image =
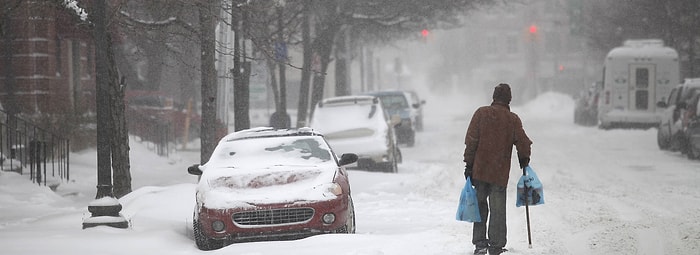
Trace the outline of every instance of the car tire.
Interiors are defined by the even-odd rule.
[[[423,131],[423,119],[422,117],[418,117],[417,119],[416,117],[416,130],[419,131]]]
[[[401,160],[403,160],[401,151],[398,146],[394,147],[396,148],[395,150],[395,154],[394,154],[397,159],[397,163],[402,163],[403,161]]]
[[[354,205],[353,201],[351,197],[349,197],[349,203],[348,207],[349,207],[348,211],[349,215],[345,226],[345,232],[343,233],[352,234],[356,233],[356,227],[355,216]]]
[[[195,242],[197,246],[201,250],[206,251],[218,249],[222,248],[224,246],[224,242],[221,240],[217,240],[209,238],[205,236],[201,229],[201,225],[199,224],[197,220],[193,220],[193,229]]]
[[[375,165],[380,171],[390,173],[396,173],[398,172],[397,161],[396,155],[395,154],[389,162],[385,162],[377,163]]]
[[[700,151],[697,149],[691,144],[688,149],[687,154],[688,159],[694,160],[700,158]]]
[[[407,140],[407,146],[409,147],[413,147],[415,144],[415,132],[412,132],[408,135]]]
[[[659,129],[657,132],[657,142],[659,149],[664,150],[668,150],[670,147],[670,139],[664,136],[661,130],[664,127],[659,127]]]

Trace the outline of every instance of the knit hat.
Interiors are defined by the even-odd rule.
[[[493,99],[495,102],[499,102],[507,104],[509,104],[512,98],[510,86],[508,84],[502,83],[501,83],[494,88]]]

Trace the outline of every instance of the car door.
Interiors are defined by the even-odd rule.
[[[661,113],[661,119],[660,123],[659,130],[662,136],[667,138],[670,137],[671,131],[671,126],[680,115],[676,109],[676,103],[678,99],[682,87],[679,86],[672,89],[666,101],[664,102],[660,102],[660,106],[661,105],[665,104],[665,109]]]

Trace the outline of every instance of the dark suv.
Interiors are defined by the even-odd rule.
[[[404,91],[381,91],[377,92],[371,92],[366,94],[371,95],[379,98],[382,103],[382,105],[387,111],[390,116],[400,116],[401,122],[395,126],[395,129],[398,143],[406,144],[410,147],[414,146],[415,142],[416,122],[416,111],[413,110],[415,105],[412,101],[409,93]]]

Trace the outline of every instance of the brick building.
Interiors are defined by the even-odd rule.
[[[79,20],[71,15],[69,10],[48,1],[20,1],[20,6],[4,6],[0,20],[0,102],[6,110],[14,109],[20,113],[28,114],[47,113],[69,113],[82,114],[88,112],[94,112],[95,84],[94,49],[91,35],[88,28],[79,24]],[[13,101],[16,108],[11,106]],[[10,5],[9,2],[1,5]]]

